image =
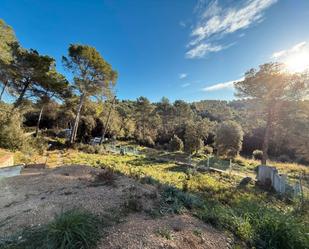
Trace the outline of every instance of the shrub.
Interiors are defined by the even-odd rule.
[[[208,155],[213,154],[213,148],[210,146],[204,146],[203,150],[204,154]]]
[[[169,229],[165,228],[161,228],[157,230],[156,233],[160,236],[168,240],[171,240],[172,238],[171,231]]]
[[[98,218],[94,215],[86,211],[78,210],[74,209],[74,210],[67,211],[55,217],[53,221],[46,225],[29,228],[24,229],[21,233],[15,235],[10,238],[2,239],[0,237],[0,249],[39,249],[43,248],[58,249],[89,249],[95,246],[100,237],[100,223]]]
[[[104,185],[115,186],[116,184],[117,175],[111,170],[105,170],[96,175],[94,182],[92,185],[99,185],[97,186]]]
[[[152,147],[156,144],[155,143],[151,137],[150,136],[146,136],[143,142],[143,144],[147,146]]]
[[[287,155],[281,155],[276,159],[280,162],[285,162],[283,163],[290,162],[291,162],[291,160],[289,156]]]
[[[169,147],[171,151],[182,151],[184,147],[183,141],[176,135],[174,135],[173,138],[172,137],[169,143]]]
[[[172,213],[179,214],[183,212],[185,208],[190,209],[194,208],[195,207],[200,207],[202,204],[200,200],[198,198],[191,194],[182,192],[174,187],[170,186],[164,186],[161,196],[161,205],[160,212],[163,213]]]
[[[0,121],[0,147],[11,150],[17,150],[21,149],[24,144],[25,139],[23,130],[21,126],[21,117],[19,113],[17,112],[12,113],[11,116],[6,115],[9,113],[7,113],[3,114],[1,110]]]
[[[218,155],[223,156],[225,156],[229,158],[233,158],[237,156],[239,153],[242,147],[243,136],[243,132],[241,126],[237,123],[234,121],[226,121],[224,122],[219,124],[216,130],[215,139],[215,146],[217,150]]]
[[[135,195],[136,194],[130,194],[126,200],[124,204],[124,207],[126,211],[131,212],[139,212],[143,210],[143,205],[142,205],[140,197]]]
[[[99,145],[93,145],[85,144],[79,143],[81,144],[76,144],[75,143],[74,148],[86,153],[91,154],[103,154],[105,151],[103,146]]]
[[[263,151],[259,150],[254,150],[252,154],[253,159],[258,160],[262,160],[263,155]]]
[[[97,217],[92,214],[85,211],[77,210],[71,210],[61,214],[54,219],[47,227],[47,238],[48,246],[51,246],[51,248],[67,249],[84,248],[90,248],[96,245],[99,238],[99,223]]]

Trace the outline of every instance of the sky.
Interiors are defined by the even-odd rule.
[[[17,37],[23,47],[36,49],[42,54],[50,55],[56,59],[58,70],[67,75],[61,64],[61,57],[67,54],[68,45],[76,43],[94,46],[119,74],[116,89],[117,97],[121,99],[135,99],[142,95],[153,101],[159,101],[164,95],[172,101],[182,99],[190,102],[207,99],[215,99],[230,100],[234,98],[233,82],[241,80],[245,72],[249,69],[270,61],[289,61],[294,67],[299,59],[293,55],[302,51],[309,51],[309,0],[303,0],[111,0],[0,0],[0,18],[13,27]],[[308,56],[301,60],[308,60]]]

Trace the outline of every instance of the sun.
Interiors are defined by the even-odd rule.
[[[309,69],[309,51],[303,51],[292,55],[287,58],[286,57],[285,63],[288,70],[289,71],[295,73],[303,72],[304,71],[308,69]]]

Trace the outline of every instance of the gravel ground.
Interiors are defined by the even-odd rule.
[[[59,212],[74,208],[83,208],[97,214],[109,214],[114,211],[120,210],[129,195],[133,194],[139,197],[144,210],[151,208],[157,200],[158,192],[154,186],[141,184],[125,176],[117,176],[114,186],[110,185],[94,184],[97,175],[105,170],[79,165],[65,166],[52,169],[25,169],[21,175],[0,180],[0,236],[9,235],[26,227],[47,223]],[[142,248],[149,249],[166,248],[170,249],[175,248],[183,249],[196,248],[216,248],[221,249],[227,247],[227,237],[222,233],[188,215],[168,216],[158,219],[152,219],[143,212],[136,214],[129,214],[124,221],[109,228],[98,245],[98,249],[137,249]],[[160,235],[160,231],[170,234],[171,238],[167,239]]]

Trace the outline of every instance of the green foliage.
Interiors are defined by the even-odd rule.
[[[7,63],[11,60],[11,50],[10,45],[11,43],[16,41],[16,38],[13,29],[8,25],[1,19],[0,20],[0,41],[1,39],[0,48],[0,61],[4,61],[2,62]]]
[[[263,156],[263,151],[259,150],[254,150],[252,154],[253,159],[257,160],[261,160]]]
[[[16,112],[15,112],[11,115],[9,115],[10,111],[9,107],[8,109],[0,111],[0,147],[5,148],[11,150],[17,150],[22,148],[24,144],[25,138],[25,136],[23,130],[21,126],[21,118],[20,113]]]
[[[47,225],[47,231],[48,245],[52,248],[66,249],[81,248],[90,248],[95,245],[99,238],[99,222],[97,217],[90,213],[84,211],[76,210],[71,210],[58,215],[52,222]]]
[[[167,228],[159,228],[156,232],[158,235],[168,240],[171,240],[172,239],[172,235],[170,230]]]
[[[305,249],[308,244],[309,238],[305,235],[308,231],[304,224],[300,224],[294,217],[264,206],[253,203],[240,203],[236,206],[233,207],[225,206],[217,202],[204,205],[204,210],[199,210],[198,217],[205,221],[217,227],[220,227],[228,229],[233,232],[237,236],[249,244],[258,248],[280,249],[297,248]]]
[[[130,194],[127,198],[124,203],[124,210],[128,212],[141,212],[143,210],[143,206],[141,201],[142,201],[140,197],[135,194]]]
[[[105,150],[103,146],[99,145],[94,145],[79,143],[80,144],[75,144],[74,147],[75,148],[86,153],[93,154],[104,154],[105,152]]]
[[[176,135],[174,135],[172,139],[171,139],[169,143],[169,147],[171,151],[182,151],[184,147],[183,141]]]
[[[196,153],[204,146],[204,142],[203,141],[198,134],[196,129],[194,125],[192,124],[188,124],[186,127],[184,138],[185,144],[184,148],[187,153],[192,154],[195,152]]]
[[[56,216],[55,219],[46,225],[24,229],[21,234],[11,237],[13,238],[0,239],[0,249],[41,249],[45,248],[56,249],[89,249],[95,246],[100,237],[100,223],[98,217],[88,212],[80,210],[70,210]]]
[[[217,150],[218,155],[223,156],[225,156],[229,158],[233,158],[237,156],[242,147],[243,136],[243,132],[241,126],[234,121],[226,121],[218,125],[215,136],[215,146]]]
[[[164,186],[161,194],[161,198],[160,211],[162,214],[171,213],[179,214],[183,212],[184,212],[185,209],[192,209],[193,207],[197,207],[201,205],[201,204],[200,200],[193,195],[189,194],[190,193],[185,193],[172,186]]]
[[[100,172],[95,176],[94,183],[93,182],[92,186],[97,186],[104,185],[115,186],[116,184],[117,176],[111,169],[107,169],[102,172]]]

